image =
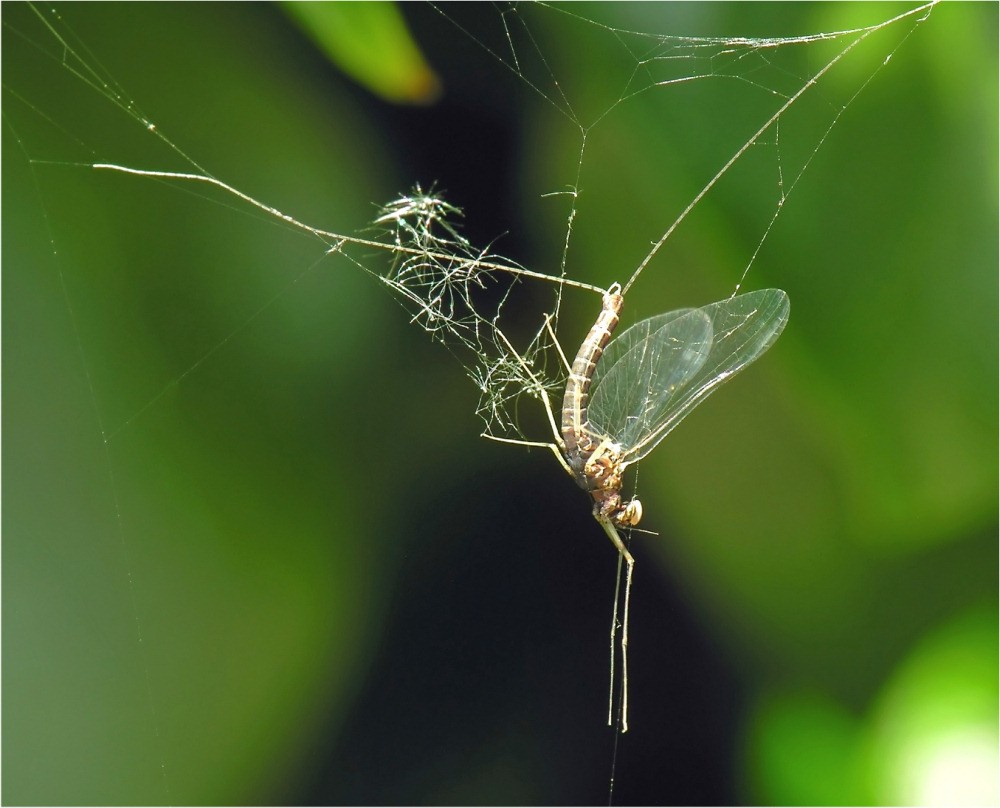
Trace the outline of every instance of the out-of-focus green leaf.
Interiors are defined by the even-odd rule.
[[[996,615],[977,609],[924,636],[896,668],[862,722],[828,696],[783,693],[761,698],[751,714],[744,748],[748,789],[755,802],[766,804],[997,805],[998,759],[996,666],[997,650]]]
[[[746,765],[751,795],[756,803],[780,805],[821,805],[854,804],[859,802],[860,789],[855,762],[859,723],[842,707],[827,697],[814,694],[782,694],[763,698],[755,707],[746,742]]]
[[[284,6],[288,13],[319,46],[334,64],[373,93],[390,102],[424,104],[434,101],[440,92],[438,79],[410,35],[399,9],[394,3],[380,2],[333,3],[285,2]]]
[[[935,805],[996,805],[1000,799],[998,790],[997,673],[997,621],[994,609],[965,614],[925,638],[889,679],[875,707],[866,752],[866,771],[869,776],[869,801],[880,804]]]

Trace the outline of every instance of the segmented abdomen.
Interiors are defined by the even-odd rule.
[[[593,448],[586,432],[589,391],[595,368],[618,323],[623,302],[619,287],[616,283],[604,296],[602,311],[581,346],[572,364],[562,404],[562,434],[568,464],[580,475],[583,466]]]

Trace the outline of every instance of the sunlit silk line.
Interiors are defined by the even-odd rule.
[[[852,50],[870,35],[891,25],[900,20],[918,14],[925,14],[918,22],[922,22],[939,0],[933,1],[907,11],[881,23],[866,28],[843,31],[820,37],[824,39],[857,33],[858,37],[847,45],[844,49],[818,71],[796,92],[785,101],[779,108],[719,170],[692,200],[653,246],[624,285],[623,293],[626,293],[676,229],[740,157],[756,144],[762,135],[770,129],[798,99],[811,88]]]
[[[140,169],[115,164],[97,163],[89,167],[98,170],[108,170],[126,174],[169,180],[178,180],[203,183],[217,187],[295,228],[309,233],[327,242],[333,242],[329,252],[336,252],[346,243],[386,250],[395,253],[409,254],[452,262],[456,256],[440,253],[429,252],[416,248],[352,236],[347,236],[308,225],[210,175],[190,173]],[[487,261],[476,261],[476,268],[501,271],[511,275],[527,277],[595,292],[604,292],[601,287],[565,278],[556,278],[550,275],[515,266]]]

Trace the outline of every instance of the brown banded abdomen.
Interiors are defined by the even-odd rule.
[[[616,284],[604,297],[602,311],[581,346],[572,364],[562,404],[562,434],[567,462],[577,475],[582,475],[584,465],[595,447],[586,431],[587,425],[587,407],[591,382],[595,368],[618,323],[623,302],[619,288]]]

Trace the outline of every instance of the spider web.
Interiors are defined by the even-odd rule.
[[[188,165],[189,171],[173,172],[174,178],[213,183],[284,223],[324,240],[331,255],[352,244],[378,248],[395,255],[388,272],[350,258],[377,276],[410,308],[414,322],[449,346],[459,345],[473,356],[462,361],[482,396],[477,412],[483,417],[487,436],[526,439],[518,425],[518,401],[523,395],[536,399],[565,385],[564,364],[545,357],[554,347],[549,337],[558,327],[562,289],[568,284],[599,293],[609,285],[580,284],[566,277],[588,140],[608,115],[639,98],[697,82],[720,83],[763,93],[773,99],[773,107],[750,137],[742,142],[654,243],[624,285],[626,292],[706,194],[758,145],[766,144],[774,157],[778,196],[770,217],[742,274],[745,279],[792,190],[842,113],[878,71],[869,74],[843,103],[824,98],[830,116],[816,140],[807,140],[805,151],[789,160],[787,146],[779,144],[780,124],[796,103],[845,57],[868,37],[898,23],[917,24],[927,17],[931,5],[919,6],[872,25],[840,31],[784,37],[707,37],[660,35],[620,28],[566,9],[542,5],[500,7],[498,17],[503,36],[470,30],[439,8],[434,8],[569,124],[579,141],[574,177],[557,196],[570,199],[558,275],[535,272],[470,243],[451,220],[462,217],[461,209],[436,195],[419,189],[388,204],[375,219],[375,224],[388,226],[387,238],[372,240],[312,227],[246,195],[209,173],[167,138],[81,44],[74,43],[72,29],[59,29],[59,14],[38,14],[37,21],[55,38],[28,40],[51,59],[59,58],[66,70],[112,103]],[[571,91],[544,55],[534,32],[539,23],[533,18],[542,13],[555,14],[615,44],[622,54],[619,94],[595,105],[570,99]],[[502,313],[512,285],[527,276],[555,283],[555,299],[550,311],[540,313],[538,331],[521,351],[504,334]],[[833,55],[814,73],[793,73],[776,62],[779,52],[818,44],[833,45]],[[497,299],[486,305],[476,300],[475,291],[499,284],[505,287]],[[9,93],[46,119],[52,118],[11,89]],[[157,400],[156,395],[123,421],[126,425]],[[122,164],[94,163],[97,169],[126,170]],[[132,170],[167,179],[167,170]],[[166,386],[171,387],[195,366],[190,367]],[[20,37],[29,36],[20,29],[8,28]]]
[[[394,223],[391,242],[399,255],[390,273],[381,277],[411,308],[413,320],[448,346],[460,345],[474,357],[465,367],[482,395],[477,412],[484,419],[486,436],[509,440],[528,439],[519,427],[518,404],[523,395],[538,400],[565,387],[565,362],[551,356],[564,287],[576,284],[566,277],[588,141],[604,119],[617,109],[645,95],[693,82],[712,81],[763,92],[773,99],[773,106],[752,135],[743,141],[658,238],[623,286],[627,292],[685,219],[742,158],[764,143],[773,154],[778,197],[733,293],[739,291],[787,200],[825,139],[849,105],[876,73],[869,74],[843,103],[823,98],[830,111],[804,152],[783,160],[779,134],[783,117],[847,55],[870,36],[900,21],[922,22],[932,6],[922,6],[869,26],[827,33],[784,37],[695,37],[651,34],[615,27],[565,9],[539,6],[569,17],[573,23],[613,37],[625,56],[621,92],[607,108],[571,101],[566,87],[540,49],[531,18],[540,8],[511,5],[499,11],[504,35],[500,45],[491,44],[490,34],[468,30],[460,20],[451,22],[521,81],[575,130],[580,144],[574,180],[561,195],[570,199],[558,275],[548,278],[556,283],[554,304],[525,350],[519,351],[505,334],[502,315],[512,284],[522,279],[528,271],[496,254],[476,250],[448,219],[462,217],[462,210],[420,189],[387,205],[375,223]],[[775,63],[778,50],[833,43],[833,55],[813,73],[792,73]],[[489,309],[476,302],[474,291],[496,283],[505,284],[505,290]]]
[[[159,85],[134,89],[144,78],[105,60],[105,48],[74,9],[4,8],[5,166],[19,164],[35,185],[49,234],[48,257],[57,268],[59,296],[93,413],[78,413],[80,420],[97,419],[105,478],[93,484],[107,498],[130,582],[137,563],[129,558],[148,529],[127,506],[146,470],[128,456],[131,443],[172,417],[188,381],[251,358],[269,379],[286,354],[271,363],[261,349],[273,345],[255,333],[263,323],[295,327],[280,314],[287,297],[332,266],[331,283],[351,284],[350,275],[373,275],[407,310],[413,323],[457,355],[480,393],[479,412],[489,436],[550,441],[545,425],[524,412],[563,387],[566,372],[555,341],[571,356],[601,304],[599,292],[617,279],[637,284],[664,270],[661,260],[706,195],[728,181],[733,187],[764,188],[763,198],[752,195],[759,216],[746,238],[750,247],[733,277],[747,277],[791,193],[842,114],[931,8],[912,6],[899,18],[876,10],[876,21],[841,31],[773,36],[668,35],[647,30],[713,29],[713,19],[649,21],[638,7],[570,7],[516,4],[473,16],[451,7],[433,7],[447,28],[479,54],[496,87],[519,96],[547,123],[540,137],[557,139],[559,157],[524,194],[532,219],[548,237],[540,272],[502,256],[502,228],[477,244],[464,234],[459,207],[429,185],[400,196],[364,221],[297,206],[295,197],[267,193],[267,184],[244,186],[241,168],[229,169],[227,154],[205,155],[198,145],[203,134],[171,128],[167,90]],[[251,240],[209,245],[196,270],[211,273],[221,249],[236,252],[227,321],[175,356],[152,349],[137,311],[127,310],[120,330],[104,337],[94,324],[114,308],[111,293],[95,304],[88,289],[108,283],[99,253],[76,253],[60,222],[90,215],[93,238],[131,255],[135,267],[166,244],[133,245],[88,205],[90,189],[130,196],[122,205],[148,204],[163,182],[178,208],[204,215],[242,219],[280,245],[283,258],[256,256]],[[661,208],[639,212],[622,203],[622,215],[639,221],[607,221],[590,201],[612,192],[598,169],[626,141],[635,137],[717,136],[717,147],[696,170],[698,184],[674,186],[669,175],[659,178],[665,194]],[[134,753],[163,771],[169,800],[184,801],[193,789],[179,750],[191,733],[173,733],[159,672],[168,669],[167,641],[160,640],[135,677],[147,683],[138,688],[160,740]],[[588,237],[599,230],[633,232],[615,270],[587,262]],[[594,87],[576,80],[590,47],[616,53],[619,69]],[[164,632],[147,603],[155,594],[129,584],[128,596],[138,638]],[[150,373],[118,396],[109,380],[123,345],[129,360]],[[876,33],[893,34],[845,74],[835,70]],[[371,334],[351,340],[338,332],[337,360],[373,349]],[[44,81],[68,85],[79,108],[51,104]],[[279,265],[292,267],[258,284],[247,267]],[[72,175],[78,197],[51,190],[52,175]],[[810,103],[827,115],[800,120],[794,115]],[[162,793],[131,791],[134,802],[159,801]],[[570,54],[557,47],[559,35],[583,44]],[[99,124],[87,123],[96,104],[109,111]],[[208,411],[210,400],[186,403],[196,412]],[[174,240],[198,240],[194,233],[164,234]],[[704,107],[725,110],[721,117],[705,118]],[[24,413],[8,410],[8,431]],[[352,333],[364,334],[366,322],[352,322]],[[303,499],[318,494],[302,482]],[[470,220],[476,219],[475,204],[465,204]],[[32,367],[44,362],[44,345]],[[146,112],[151,103],[169,110]]]
[[[463,212],[433,194],[424,194],[418,186],[412,195],[399,198],[383,208],[374,224],[390,226],[389,239],[397,251],[388,271],[378,277],[397,295],[402,305],[412,313],[412,322],[457,354],[482,396],[476,412],[484,419],[487,434],[498,436],[517,431],[515,407],[522,394],[538,399],[559,389],[562,379],[546,377],[543,355],[553,347],[546,329],[539,330],[527,348],[519,353],[504,334],[501,315],[516,282],[528,271],[498,255],[476,249],[459,232],[454,221]],[[491,302],[480,302],[491,287],[502,287]]]

